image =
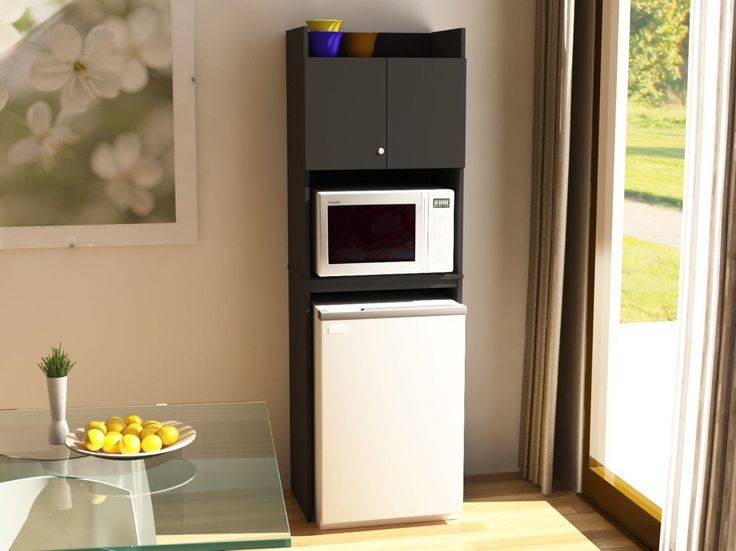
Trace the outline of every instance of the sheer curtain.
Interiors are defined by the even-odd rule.
[[[733,494],[735,478],[734,455],[736,433],[734,376],[736,264],[736,171],[734,161],[736,103],[733,0],[693,0],[691,11],[691,28],[686,149],[683,252],[681,265],[679,314],[681,326],[678,374],[680,385],[667,500],[664,506],[660,550],[736,550],[736,507]]]

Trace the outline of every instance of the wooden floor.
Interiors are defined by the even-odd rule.
[[[537,488],[514,473],[471,477],[466,481],[464,510],[460,518],[453,521],[375,528],[321,532],[314,523],[307,523],[293,496],[287,492],[286,501],[292,535],[292,546],[310,550],[423,550],[432,551],[521,549],[566,551],[603,549],[630,550],[641,549],[604,518],[592,507],[569,490],[558,490],[545,499]]]

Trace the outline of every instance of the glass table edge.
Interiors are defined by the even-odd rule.
[[[226,551],[242,549],[287,548],[292,547],[290,526],[283,487],[280,475],[278,479],[279,490],[282,497],[283,510],[287,525],[287,531],[283,537],[268,539],[244,541],[232,541],[205,543],[201,542],[191,543],[184,542],[155,545],[136,545],[117,547],[104,546],[100,547],[61,549],[54,551],[96,551],[100,550],[119,551],[174,551],[178,550],[195,551]],[[152,404],[135,404],[104,406],[99,405],[71,407],[67,409],[76,410],[111,408],[140,408],[178,406],[207,406],[248,404],[265,406],[269,434],[273,443],[273,431],[270,416],[266,400],[245,401],[238,400],[236,401],[201,402],[175,402]],[[48,411],[48,408],[40,407],[36,408],[0,408],[0,415],[4,412]],[[274,460],[279,474],[278,456],[274,452]]]
[[[59,549],[55,551],[165,551],[232,551],[244,549],[291,548],[291,536],[288,537],[254,541],[235,541],[204,543],[182,543],[170,544],[112,547],[107,546],[101,547]]]
[[[72,410],[104,409],[123,408],[148,408],[174,406],[205,406],[228,405],[253,405],[262,404],[267,406],[266,400],[256,400],[250,401],[236,400],[234,401],[200,402],[173,402],[149,404],[140,404],[142,403],[128,404],[98,405],[74,406],[67,406],[67,411]],[[4,412],[49,411],[49,407],[33,407],[29,408],[0,408],[0,415]],[[270,415],[269,417],[269,429],[270,427]]]
[[[278,476],[278,482],[280,494],[282,497],[282,502],[284,517],[286,520],[286,526],[289,537],[289,548],[291,545],[290,540],[291,534],[291,530],[286,502],[286,497],[281,480],[281,472],[278,461],[278,457],[276,453],[275,444],[269,411],[266,405],[266,416],[268,423],[269,433],[274,449],[274,460]]]

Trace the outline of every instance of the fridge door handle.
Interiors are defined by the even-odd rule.
[[[467,309],[465,305],[459,303],[455,305],[419,306],[409,306],[370,308],[358,310],[341,312],[337,311],[333,312],[317,311],[318,319],[325,321],[342,320],[373,319],[403,317],[444,316],[449,315],[467,315]]]

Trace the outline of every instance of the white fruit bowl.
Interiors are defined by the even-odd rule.
[[[140,452],[136,454],[110,454],[99,451],[91,451],[87,449],[84,443],[85,431],[84,427],[79,427],[67,435],[64,442],[68,448],[78,453],[109,459],[123,460],[138,459],[156,456],[172,452],[185,447],[195,440],[196,436],[196,432],[192,426],[176,421],[171,420],[169,421],[163,421],[161,425],[173,425],[179,432],[179,438],[177,442],[172,445],[153,452]]]

